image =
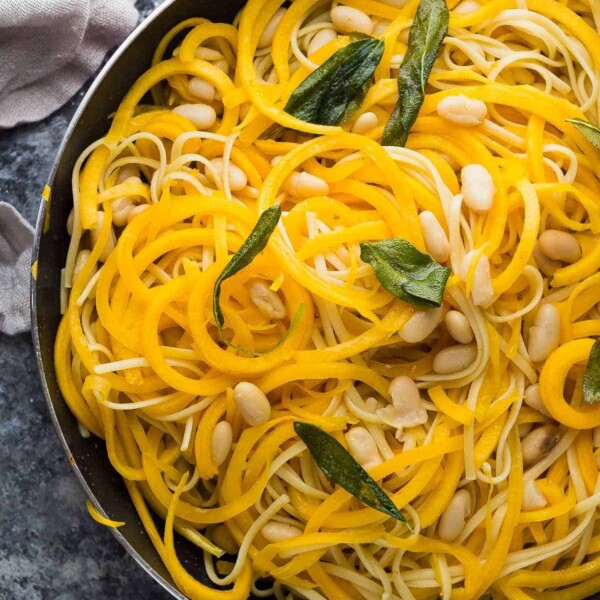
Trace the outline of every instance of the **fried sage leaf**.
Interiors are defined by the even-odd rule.
[[[600,401],[600,339],[596,339],[592,347],[588,360],[583,380],[583,399],[586,404],[594,404]]]
[[[368,37],[352,42],[339,50],[306,78],[292,94],[284,107],[284,111],[301,120],[320,125],[339,125],[351,117],[360,107],[371,84],[373,74],[383,55],[385,43],[381,40]]]
[[[578,131],[584,135],[593,146],[600,149],[600,128],[599,128],[591,123],[581,119],[566,119],[566,121],[571,123],[575,126]]]
[[[405,146],[409,132],[416,120],[420,109],[425,98],[425,88],[432,69],[441,49],[443,40],[448,31],[449,13],[445,0],[421,0],[409,33],[408,48],[398,72],[397,78],[399,94],[399,99],[384,130],[381,143],[385,146]]]
[[[371,265],[379,282],[386,290],[409,304],[426,307],[440,307],[446,284],[450,274],[450,270],[436,262],[427,254],[421,252],[406,240],[398,238],[368,243],[360,243],[361,260]]]
[[[257,356],[261,354],[231,344],[226,338],[223,331],[224,320],[219,301],[222,282],[231,277],[250,264],[254,259],[266,246],[281,217],[281,205],[274,205],[262,212],[253,230],[237,252],[231,259],[217,279],[213,291],[213,313],[220,337],[223,342],[239,351]],[[282,345],[298,324],[306,306],[301,303],[286,333],[269,352],[274,350]]]
[[[297,434],[306,445],[310,453],[321,471],[348,492],[368,506],[402,522],[408,523],[392,501],[356,460],[352,457],[336,439],[315,425],[302,422],[294,422],[294,428]]]

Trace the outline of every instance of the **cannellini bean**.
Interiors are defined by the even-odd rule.
[[[442,374],[451,374],[461,371],[465,369],[474,362],[477,356],[477,344],[454,345],[443,349],[434,357],[433,364],[433,369],[435,373]]]
[[[177,106],[173,108],[173,113],[181,116],[187,119],[199,130],[205,130],[211,128],[216,122],[216,113],[213,107],[209,105],[199,103],[201,104],[185,104]]]
[[[121,227],[127,223],[129,213],[135,205],[135,201],[134,197],[128,196],[117,198],[111,202],[112,214],[112,221],[116,226]],[[122,181],[121,183],[141,183],[141,179],[137,176],[131,176]]]
[[[227,74],[229,73],[230,66],[226,59],[220,59],[216,61],[215,60],[214,65],[215,67]]]
[[[224,463],[228,456],[232,446],[233,434],[232,428],[229,422],[225,421],[220,421],[214,428],[211,441],[211,457],[216,466],[219,467]]]
[[[537,484],[534,480],[530,479],[524,483],[523,497],[522,504],[522,509],[526,511],[539,510],[547,505],[547,499],[541,492]]]
[[[218,51],[211,48],[203,47],[201,46],[196,49],[195,54],[195,58],[207,61],[211,61],[211,62],[222,59],[223,55]]]
[[[275,166],[282,160],[283,156],[281,155],[277,155],[273,157],[270,162],[271,166]]]
[[[476,164],[469,164],[464,167],[461,172],[461,179],[462,183],[461,190],[465,204],[471,209],[479,212],[488,210],[491,208],[496,191],[491,175],[482,165]]]
[[[447,261],[449,257],[450,249],[448,238],[444,230],[435,215],[430,211],[424,211],[419,214],[419,218],[422,229],[427,250],[433,259],[439,263],[443,263]]]
[[[429,308],[417,311],[413,314],[403,326],[399,333],[403,340],[408,343],[417,343],[423,341],[431,334],[441,321],[443,311],[440,306],[439,308]]]
[[[264,48],[269,46],[272,44],[276,30],[279,24],[285,15],[287,10],[283,8],[279,8],[274,14],[268,23],[260,36],[258,44],[258,48]]]
[[[244,171],[236,165],[230,162],[228,170],[228,180],[231,191],[241,191],[247,186],[247,177]],[[222,158],[214,158],[210,161],[222,179],[224,163]],[[207,168],[204,173],[210,181],[215,182],[213,172]]]
[[[350,452],[356,460],[363,468],[368,469],[381,463],[382,462],[375,440],[366,428],[359,426],[352,428],[344,435]]]
[[[69,236],[73,236],[74,220],[74,207],[70,212],[67,220],[66,227]]]
[[[537,266],[542,273],[547,276],[553,276],[556,270],[562,267],[562,265],[560,261],[550,259],[541,251],[538,240],[534,243],[533,253],[533,257]]]
[[[533,426],[531,423],[525,423],[518,425],[518,430],[519,438],[522,439],[532,430]]]
[[[363,33],[369,35],[373,32],[373,22],[369,16],[360,10],[347,6],[339,5],[330,10],[330,17],[334,26],[339,32],[347,34],[354,32]]]
[[[267,397],[255,384],[248,382],[242,381],[235,386],[233,392],[234,400],[244,420],[251,426],[256,426],[264,424],[270,419],[271,413],[271,406]]]
[[[404,376],[400,376],[393,379],[389,387],[389,392],[391,396],[393,406],[388,406],[375,412],[383,421],[396,427],[412,427],[426,423],[428,418],[427,411],[423,403],[418,389],[415,383],[410,377]]]
[[[325,180],[306,172],[294,172],[286,179],[286,186],[292,195],[303,198],[327,195],[329,192],[329,186]]]
[[[547,424],[535,429],[522,440],[522,445],[523,463],[525,466],[537,463],[545,457],[556,445],[559,439],[558,431],[555,426],[551,424]]]
[[[537,312],[533,325],[529,328],[528,352],[532,362],[537,362],[545,360],[558,347],[560,340],[560,315],[558,309],[552,304],[543,304]]]
[[[466,489],[462,489],[456,492],[445,510],[440,517],[438,528],[438,535],[441,540],[448,542],[452,542],[457,539],[464,528],[466,520],[471,511],[471,498],[469,493]]]
[[[122,167],[119,170],[116,182],[118,184],[122,183],[133,177],[140,178],[140,170],[138,166],[134,164],[127,164]]]
[[[480,125],[484,122],[487,115],[487,108],[486,104],[479,100],[469,98],[464,95],[461,94],[444,97],[439,103],[437,107],[437,112],[440,117],[455,124],[467,127],[474,127]]]
[[[458,4],[452,11],[456,14],[468,14],[474,12],[480,8],[481,8],[481,4],[475,0],[464,0]]]
[[[357,118],[352,127],[351,132],[357,134],[362,135],[374,129],[378,124],[378,120],[377,115],[373,112],[365,112]]]
[[[582,252],[578,241],[572,234],[563,231],[550,229],[543,232],[538,239],[540,251],[546,256],[551,259],[564,262],[571,263],[577,262],[581,258]]]
[[[379,20],[375,22],[374,21],[374,26],[372,34],[374,37],[378,37],[382,35],[390,25],[391,21],[387,20]]]
[[[524,403],[531,408],[543,414],[548,414],[542,399],[541,396],[539,384],[532,384],[525,389],[524,396]]]
[[[283,319],[287,313],[285,306],[278,294],[273,291],[262,281],[254,281],[250,286],[250,298],[264,316],[271,319]]]
[[[302,535],[303,531],[301,529],[290,524],[276,521],[268,521],[261,529],[260,531],[264,538],[270,543],[278,543]]]
[[[494,297],[494,292],[491,279],[491,275],[489,259],[485,254],[481,254],[478,259],[477,258],[478,251],[474,250],[466,254],[461,263],[460,270],[460,276],[466,283],[472,259],[478,261],[474,272],[471,290],[471,296],[475,305],[486,307],[491,303]]]
[[[213,542],[227,553],[232,554],[237,553],[239,549],[237,544],[229,531],[225,525],[219,524],[211,531],[211,538]]]
[[[314,35],[309,44],[307,52],[308,56],[309,56],[315,53],[320,49],[333,41],[337,38],[337,32],[332,29],[327,28],[321,30]]]
[[[101,262],[105,261],[114,249],[116,244],[116,237],[111,224],[108,238],[101,252],[98,260]],[[95,246],[99,238],[104,221],[105,213],[102,211],[98,211],[98,219],[97,226],[93,229],[90,230],[90,239],[93,247]]]
[[[89,250],[84,249],[79,251],[76,257],[73,269],[73,280],[76,280],[78,276],[81,272],[91,253]],[[94,276],[99,268],[95,264],[90,275],[90,278]]]
[[[452,338],[461,344],[468,344],[472,342],[474,338],[473,331],[469,322],[463,313],[455,310],[450,310],[445,317],[445,323],[449,333]]]
[[[215,86],[200,77],[192,77],[188,83],[188,90],[189,94],[201,100],[212,102],[215,98]]]
[[[142,204],[144,205],[139,205],[131,209],[128,214],[127,219],[127,223],[129,223],[138,215],[150,208],[150,205],[146,204]]]

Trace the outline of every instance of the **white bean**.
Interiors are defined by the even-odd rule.
[[[529,329],[528,353],[533,362],[537,362],[545,360],[559,346],[560,338],[560,314],[557,308],[552,304],[545,304],[540,307],[537,313],[533,324]]]
[[[211,442],[211,457],[216,466],[219,467],[224,463],[228,456],[232,446],[233,434],[232,428],[229,422],[225,421],[219,421],[216,425],[213,431]]]
[[[89,257],[91,253],[89,250],[85,249],[79,251],[76,257],[73,270],[73,281],[75,281],[82,270]],[[99,268],[95,264],[90,275],[90,278],[94,276]]]
[[[377,115],[373,112],[365,112],[357,118],[353,125],[351,129],[352,133],[363,135],[372,130],[378,125],[378,120]]]
[[[433,369],[436,374],[452,374],[463,370],[473,363],[477,356],[477,344],[467,344],[465,345],[457,345],[448,347],[443,349],[434,357],[433,364]]]
[[[466,520],[471,511],[471,498],[469,493],[466,489],[462,489],[455,493],[440,518],[438,528],[438,535],[441,540],[448,542],[452,542],[457,539],[464,528]]]
[[[260,37],[258,44],[258,48],[264,48],[269,46],[272,44],[276,30],[279,24],[285,15],[287,10],[283,8],[279,8],[267,24]]]
[[[199,103],[201,104],[183,104],[173,108],[173,113],[188,119],[198,130],[205,130],[211,128],[216,122],[216,113],[213,107],[209,105]]]
[[[474,12],[480,8],[481,8],[481,4],[476,0],[464,0],[458,4],[453,10],[454,14],[468,14]]]
[[[286,179],[286,187],[292,195],[303,198],[318,196],[323,196],[329,194],[329,186],[325,180],[306,172],[294,172]]]
[[[524,392],[524,403],[531,408],[543,414],[548,414],[542,399],[541,396],[539,384],[532,384],[527,387]]]
[[[539,510],[547,505],[547,499],[541,492],[536,482],[532,478],[524,483],[522,509],[526,511]]]
[[[377,413],[384,421],[396,427],[412,427],[426,423],[428,419],[427,411],[421,397],[418,389],[415,383],[410,377],[404,376],[398,376],[391,381],[389,388],[389,392],[391,396],[393,406],[389,406],[378,410]]]
[[[474,338],[473,330],[468,320],[462,312],[454,310],[450,310],[445,317],[445,323],[449,333],[452,338],[461,344],[468,344],[472,342]]]
[[[400,331],[400,336],[406,343],[419,343],[428,337],[441,322],[443,310],[440,306],[439,308],[428,308],[416,311],[403,326]]]
[[[338,38],[337,33],[332,29],[327,28],[321,30],[314,35],[309,44],[307,52],[308,56],[312,55],[326,45]]]
[[[196,49],[195,54],[195,58],[203,60],[213,62],[222,59],[223,55],[218,51],[211,48],[203,47],[201,46]]]
[[[303,531],[297,527],[290,524],[276,521],[268,521],[261,529],[261,533],[266,540],[270,543],[278,543],[302,535]]]
[[[480,100],[467,98],[465,95],[460,94],[445,97],[439,103],[437,107],[437,113],[443,119],[458,125],[469,127],[474,127],[480,125],[484,122],[487,115],[487,105]]]
[[[226,59],[220,59],[214,62],[214,66],[225,73],[226,75],[227,73],[228,75],[230,66]]]
[[[189,94],[201,100],[212,102],[215,98],[215,89],[214,85],[199,77],[192,77],[188,83],[188,90]]]
[[[251,426],[257,426],[265,423],[270,419],[271,413],[271,406],[267,397],[256,385],[250,382],[241,381],[234,387],[233,394],[234,400],[244,420]]]
[[[469,164],[464,167],[461,172],[461,178],[462,184],[461,191],[465,204],[470,208],[478,212],[490,210],[496,193],[496,189],[492,177],[485,167],[479,164]]]
[[[580,245],[576,238],[570,233],[558,230],[552,230],[550,229],[543,232],[538,239],[540,251],[549,258],[555,260],[570,263],[576,262],[580,259],[582,254]]]
[[[450,249],[448,238],[443,228],[434,214],[430,211],[424,211],[419,214],[419,218],[423,233],[426,247],[428,252],[435,261],[439,263],[443,263],[447,261],[449,257]]]
[[[287,313],[285,306],[278,294],[273,291],[262,281],[253,281],[250,286],[250,297],[252,301],[257,307],[263,315],[270,319],[283,319]]]
[[[119,171],[116,182],[118,184],[122,183],[133,177],[140,178],[140,170],[138,166],[134,164],[126,164],[119,169]]]
[[[558,442],[559,438],[558,432],[555,426],[551,424],[547,424],[535,429],[522,440],[522,445],[523,463],[525,466],[537,463],[541,460],[555,447]]]
[[[111,201],[112,217],[112,221],[116,226],[121,227],[127,223],[129,213],[135,205],[135,199],[131,196],[122,196],[124,197],[117,198]],[[130,176],[120,183],[141,183],[141,179],[137,176]]]
[[[363,33],[369,35],[373,32],[373,22],[369,16],[360,10],[347,6],[339,5],[330,10],[330,18],[335,28],[340,32],[346,34],[354,32]]]
[[[344,435],[350,452],[356,460],[363,468],[368,469],[381,463],[382,462],[375,440],[366,428],[358,426],[352,428]]]
[[[105,261],[114,249],[116,244],[116,237],[111,224],[108,238],[101,252],[98,260],[101,262]],[[104,221],[105,213],[102,211],[98,211],[98,219],[97,226],[93,229],[90,230],[90,239],[93,247],[95,246],[99,238]]]
[[[150,205],[146,204],[142,204],[132,208],[128,214],[127,219],[127,223],[129,223],[138,215],[150,208]]]
[[[534,243],[533,253],[533,257],[538,268],[544,275],[549,276],[554,275],[555,271],[562,267],[562,265],[560,261],[550,259],[541,251],[538,240]]]
[[[230,162],[228,172],[228,180],[231,191],[241,191],[247,186],[247,177],[244,171],[236,165]],[[223,158],[214,158],[210,161],[221,178],[222,180],[224,165]],[[213,172],[208,168],[205,169],[205,174],[210,181],[215,182]]]
[[[478,260],[477,264],[475,268],[471,288],[471,296],[475,305],[486,307],[491,303],[494,297],[494,292],[491,279],[491,275],[489,259],[485,254],[481,254],[478,259],[477,258],[478,251],[474,250],[466,254],[461,263],[460,270],[460,276],[466,283],[471,262],[474,260]]]

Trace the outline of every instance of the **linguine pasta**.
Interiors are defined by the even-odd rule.
[[[381,137],[398,99],[397,74],[405,57],[418,0],[292,0],[250,0],[231,25],[191,18],[171,30],[157,47],[152,64],[125,96],[106,135],[84,151],[74,167],[70,247],[64,272],[64,315],[56,339],[55,364],[61,391],[82,429],[104,439],[111,464],[122,476],[146,530],[179,589],[192,599],[301,598],[312,600],[456,598],[585,598],[600,590],[600,491],[597,458],[600,441],[600,407],[584,402],[583,383],[588,358],[600,329],[600,177],[600,151],[569,118],[599,123],[600,4],[594,0],[448,0],[449,28],[425,89],[425,98],[405,146],[381,146]],[[310,123],[283,110],[291,95],[313,71],[354,40],[350,33],[356,24],[384,43],[383,54],[357,112],[339,125]],[[415,306],[390,293],[360,248],[389,239],[403,239],[450,270],[440,306]],[[349,450],[408,520],[406,524],[368,506],[322,473],[293,427],[296,421],[317,425]],[[225,322],[220,336],[212,304],[217,278],[253,232],[260,214],[278,204],[283,212],[264,249],[222,284],[218,301]],[[199,548],[212,588],[185,571],[174,547],[175,532]],[[343,25],[338,7],[355,8],[351,24]]]

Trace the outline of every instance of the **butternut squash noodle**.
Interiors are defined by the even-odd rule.
[[[582,381],[593,342],[600,333],[600,151],[568,118],[598,124],[600,116],[600,2],[593,0],[448,0],[449,28],[425,89],[425,99],[405,147],[380,145],[382,133],[398,99],[397,73],[405,55],[418,0],[250,0],[230,25],[193,17],[174,27],[157,46],[151,65],[124,97],[106,135],[83,151],[72,172],[73,208],[68,227],[71,240],[60,292],[64,315],[56,338],[55,365],[62,394],[85,434],[104,438],[110,463],[123,478],[146,531],[177,586],[192,600],[242,600],[250,596],[317,600],[454,598],[579,599],[600,591],[600,406],[583,402]],[[385,50],[358,111],[340,125],[315,125],[285,112],[286,101],[307,76],[356,37],[348,35],[354,28],[384,41]],[[421,308],[404,302],[383,288],[372,266],[361,260],[361,243],[402,238],[451,270],[440,307]],[[294,430],[296,420],[319,426],[350,451],[407,519],[406,524],[367,506],[323,474]],[[221,285],[224,340],[219,336],[212,303],[216,279],[253,230],[261,212],[280,204],[283,213],[263,252]],[[175,532],[197,546],[214,590],[187,573],[174,548]],[[109,526],[120,526],[92,508],[95,518]],[[154,524],[153,513],[164,519],[164,529]]]

